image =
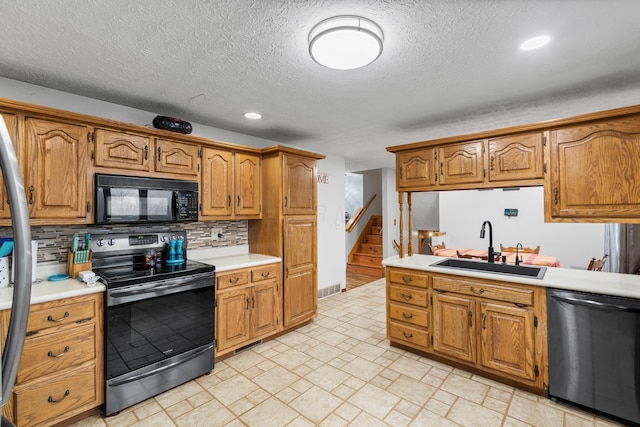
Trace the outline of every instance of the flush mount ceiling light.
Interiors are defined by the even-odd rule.
[[[330,18],[322,21],[312,28],[308,38],[309,48],[309,53],[313,60],[326,67],[339,70],[347,70],[359,68],[369,64],[379,57],[383,48],[383,31],[375,22],[363,17],[348,15],[343,15]]]
[[[262,118],[262,116],[260,113],[252,112],[248,112],[244,114],[244,116],[245,118],[254,120],[258,120]]]
[[[548,36],[538,36],[527,40],[520,45],[521,50],[531,50],[539,48],[545,45],[550,42],[550,37]]]

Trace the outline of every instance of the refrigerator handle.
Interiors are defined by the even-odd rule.
[[[29,312],[32,280],[32,266],[31,233],[29,215],[23,182],[14,148],[5,121],[0,119],[0,163],[8,196],[14,237],[14,250],[13,261],[15,265],[14,285],[12,307],[4,351],[2,355],[0,374],[1,378],[0,398],[2,406],[9,400],[14,385],[23,348]]]

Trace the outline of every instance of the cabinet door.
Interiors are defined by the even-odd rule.
[[[25,155],[27,164],[25,184],[30,212],[32,218],[58,218],[62,219],[79,218],[87,218],[87,187],[88,127],[32,118],[26,118],[26,130],[27,134]]]
[[[316,160],[289,154],[283,154],[283,215],[315,214],[317,203],[317,179]]]
[[[551,134],[550,161],[550,185],[546,187],[545,210],[552,218],[567,219],[578,218],[606,222],[640,222],[640,116],[632,116],[627,118],[553,130]]]
[[[475,362],[476,334],[474,314],[475,308],[475,301],[471,299],[456,296],[433,293],[433,350],[437,353],[452,357],[468,362]]]
[[[201,198],[202,210],[201,214],[204,218],[205,216],[230,217],[233,213],[233,155],[232,151],[210,148],[203,148]]]
[[[503,181],[537,179],[543,178],[543,154],[542,133],[527,134],[491,139],[488,141],[489,149],[489,181]]]
[[[125,133],[106,129],[95,129],[95,158],[94,162],[95,166],[106,167],[118,169],[145,171],[150,171],[150,138],[145,136]]]
[[[3,113],[0,115],[4,120],[7,128],[13,145],[15,150],[18,150],[17,145],[17,118],[15,115],[7,113]],[[4,180],[0,172],[0,218],[10,218],[10,210]]]
[[[475,141],[448,145],[439,148],[438,153],[440,184],[483,183],[485,174],[483,157],[484,149],[484,141]]]
[[[288,326],[308,320],[316,316],[317,310],[317,277],[316,264],[317,260],[316,247],[316,217],[292,217],[285,219],[283,223],[284,249],[284,283],[283,287],[284,307],[284,326]]]
[[[435,169],[434,150],[432,147],[412,151],[399,153],[396,157],[397,181],[397,190],[409,190],[414,191],[434,186],[436,183],[436,177],[437,173]]]
[[[238,290],[231,290],[218,293],[217,300],[217,316],[216,320],[217,334],[217,351],[220,352],[226,349],[242,343],[246,341],[250,338],[250,322],[249,313],[251,301],[249,291],[245,288]]]
[[[241,153],[236,153],[235,158],[235,193],[236,197],[235,206],[235,211],[236,215],[245,216],[258,216],[261,212],[261,203],[262,197],[260,158],[258,155],[254,155]]]
[[[156,154],[155,171],[162,172],[194,178],[198,176],[199,169],[198,166],[198,151],[199,147],[197,145],[162,139],[157,138],[155,142],[156,146]]]
[[[278,315],[279,309],[278,286],[278,282],[271,282],[252,287],[252,308],[251,315],[252,337],[262,336],[276,331],[279,326],[279,319]]]
[[[507,374],[530,380],[534,380],[534,345],[535,333],[533,320],[534,316],[531,309],[500,305],[487,302],[481,302],[481,358],[480,362],[482,366],[500,371]]]

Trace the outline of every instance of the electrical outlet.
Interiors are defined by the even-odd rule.
[[[217,240],[223,237],[221,228],[212,228],[211,231],[211,239],[213,240]]]

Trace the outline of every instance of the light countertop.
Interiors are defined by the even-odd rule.
[[[383,260],[382,264],[387,266],[412,269],[444,274],[456,275],[484,279],[488,279],[523,284],[570,290],[634,298],[640,299],[640,275],[590,271],[557,267],[547,267],[545,275],[542,279],[527,278],[510,275],[478,272],[479,271],[463,270],[431,266],[434,262],[442,261],[445,257],[418,254],[401,258],[397,256],[390,257]]]
[[[105,285],[99,282],[93,287],[88,287],[82,282],[76,279],[69,279],[61,281],[54,281],[42,280],[32,284],[31,293],[31,304],[34,304],[95,293],[100,293],[105,291]],[[0,289],[0,310],[8,309],[12,307],[13,287],[4,287]]]
[[[217,272],[222,272],[235,269],[245,268],[269,264],[281,262],[281,258],[258,254],[247,253],[242,254],[223,256],[216,256],[210,257],[205,255],[201,258],[196,254],[191,255],[191,259],[215,266]]]

